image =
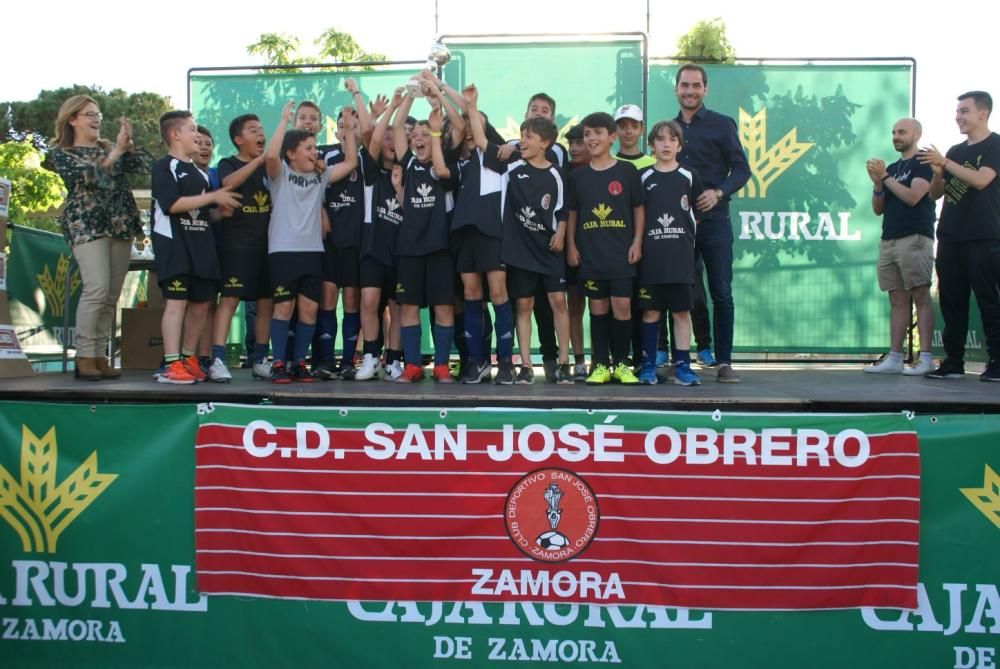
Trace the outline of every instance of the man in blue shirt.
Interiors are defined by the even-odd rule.
[[[699,171],[705,190],[696,202],[698,221],[695,252],[704,262],[713,309],[714,335],[718,365],[717,382],[736,383],[741,379],[732,368],[732,347],[734,327],[734,308],[732,296],[733,233],[729,210],[729,200],[750,178],[750,169],[732,118],[707,109],[702,102],[708,93],[707,72],[700,66],[686,63],[677,72],[675,86],[680,111],[676,119],[684,129],[684,146],[679,158],[681,165]]]

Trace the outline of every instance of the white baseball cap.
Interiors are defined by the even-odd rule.
[[[614,115],[614,119],[616,122],[625,118],[631,119],[641,123],[643,122],[643,115],[642,111],[638,106],[631,104],[625,104],[618,108]]]

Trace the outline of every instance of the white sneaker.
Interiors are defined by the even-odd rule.
[[[383,381],[394,381],[402,375],[403,369],[401,363],[397,360],[392,363],[384,367],[383,374]]]
[[[933,370],[934,367],[932,358],[920,358],[916,364],[910,367],[906,367],[902,370],[902,374],[908,376],[923,376]]]
[[[899,374],[903,372],[905,366],[901,358],[898,362],[895,362],[888,356],[879,362],[865,367],[864,371],[868,373],[895,374]]]
[[[365,354],[362,359],[360,366],[355,369],[354,380],[360,381],[371,380],[376,376],[380,369],[380,365],[378,359],[370,354]]]
[[[222,359],[216,357],[213,361],[207,373],[207,378],[212,381],[219,383],[227,383],[232,380],[232,376],[226,365]]]
[[[266,360],[252,365],[252,377],[255,379],[270,380],[271,376],[271,364]]]

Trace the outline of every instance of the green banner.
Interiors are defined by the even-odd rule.
[[[555,662],[704,668],[740,666],[761,667],[991,667],[1000,643],[1000,577],[995,560],[1000,551],[1000,464],[996,451],[1000,422],[996,416],[919,416],[910,421],[919,438],[923,471],[918,609],[912,612],[873,610],[791,613],[727,612],[649,607],[511,603],[318,602],[201,595],[194,590],[194,442],[198,419],[195,406],[101,406],[0,403],[0,566],[0,653],[5,667],[349,667],[509,666],[543,667]],[[530,421],[537,413],[510,410],[511,421]]]
[[[66,339],[71,347],[74,341],[76,310],[81,288],[80,275],[71,251],[61,235],[19,226],[12,233],[7,268],[7,286],[12,320],[23,348],[44,345],[61,345]],[[68,305],[68,330],[64,330],[64,315]],[[67,287],[70,297],[67,305]]]

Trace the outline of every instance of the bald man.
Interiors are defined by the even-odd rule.
[[[883,217],[878,263],[879,288],[888,293],[890,304],[890,351],[882,360],[865,368],[865,372],[922,376],[933,369],[931,350],[934,322],[934,313],[930,295],[930,287],[934,263],[933,235],[936,216],[933,201],[929,195],[933,172],[929,165],[922,164],[916,157],[922,127],[916,119],[907,118],[896,121],[892,131],[893,147],[900,155],[900,159],[887,166],[880,158],[867,161],[867,171],[874,185],[871,203],[874,213]],[[912,366],[905,366],[902,350],[903,339],[912,317],[911,300],[916,311],[920,350],[919,360]]]

